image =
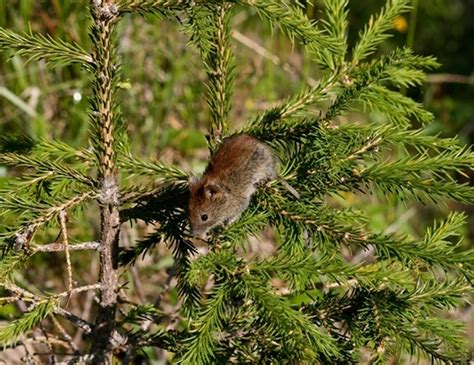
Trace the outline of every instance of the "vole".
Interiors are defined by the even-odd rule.
[[[225,138],[208,165],[201,178],[191,177],[189,181],[190,198],[189,203],[189,214],[192,231],[194,235],[204,238],[209,229],[220,224],[229,224],[236,220],[249,205],[250,199],[256,190],[258,185],[265,183],[273,179],[280,179],[288,190],[295,196],[299,197],[297,192],[283,180],[277,174],[278,159],[274,152],[268,145],[249,135],[242,134]]]

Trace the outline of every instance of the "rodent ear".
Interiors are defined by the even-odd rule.
[[[197,185],[198,181],[197,177],[193,176],[190,176],[188,180],[188,182],[189,190],[191,191],[195,190],[195,188]]]
[[[211,198],[215,197],[216,195],[221,194],[223,193],[223,189],[219,186],[216,184],[208,184],[210,185],[206,185],[204,189],[206,197]]]

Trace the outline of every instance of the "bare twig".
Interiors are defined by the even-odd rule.
[[[47,343],[48,340],[50,344],[58,345],[61,346],[65,348],[69,348],[69,343],[57,337],[50,334],[46,335],[48,336],[36,336],[33,338],[28,338],[22,341],[24,343],[37,343],[35,342]]]
[[[1,297],[0,300],[0,304],[3,305],[12,303],[20,299],[18,296],[12,296],[8,297]]]
[[[64,250],[66,258],[66,262],[68,278],[67,283],[68,292],[69,292],[68,298],[65,306],[67,307],[70,299],[70,294],[73,288],[72,268],[70,254],[69,250],[68,237],[66,223],[66,213],[64,210],[59,213],[59,217],[62,237],[63,243],[65,250]]]
[[[79,349],[77,345],[75,343],[72,338],[67,332],[61,324],[54,315],[50,315],[50,317],[53,323],[59,331],[64,339],[69,343],[71,349],[72,348],[77,354],[79,350]]]
[[[70,295],[80,293],[86,291],[96,290],[101,288],[101,284],[94,284],[73,288],[69,290],[59,293],[51,297],[40,297],[27,290],[20,287],[12,283],[0,283],[0,286],[2,286],[6,289],[18,295],[15,297],[8,297],[8,299],[16,298],[17,300],[21,300],[26,302],[30,302],[36,305],[42,302],[51,300],[53,298],[61,298],[66,297]]]
[[[85,333],[87,334],[91,334],[93,327],[93,325],[83,319],[68,311],[61,308],[56,308],[54,312],[59,315],[63,317],[79,328]]]
[[[66,245],[62,243],[50,243],[52,244],[34,246],[33,253],[40,252],[61,252],[66,250]],[[67,247],[69,251],[92,250],[96,250],[100,247],[98,242],[84,242],[76,244],[71,244]]]
[[[474,75],[468,76],[469,75],[455,74],[429,74],[431,75],[427,75],[426,81],[429,83],[435,83],[433,84],[442,83],[451,83],[466,84],[470,84],[470,85],[474,84]]]
[[[40,216],[32,221],[25,227],[21,231],[16,232],[16,236],[15,249],[17,250],[23,247],[29,247],[29,244],[35,233],[37,229],[52,219],[58,214],[62,211],[69,209],[80,204],[86,200],[91,199],[97,196],[97,193],[94,191],[89,191],[76,196],[64,202],[58,206],[51,207],[45,211],[43,215]]]
[[[5,283],[1,283],[0,285],[4,287],[6,289],[14,293],[18,296],[17,298],[27,302],[35,302],[40,300],[35,294],[12,283],[7,282]]]
[[[101,288],[101,285],[99,284],[89,284],[91,285],[87,285],[79,287],[74,288],[70,291],[68,290],[55,295],[57,298],[69,296],[71,294],[75,294],[80,293],[86,291],[96,290]]]

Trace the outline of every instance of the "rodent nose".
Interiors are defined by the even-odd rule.
[[[192,229],[192,234],[196,237],[200,238],[201,239],[206,239],[207,237],[207,232],[206,230]]]

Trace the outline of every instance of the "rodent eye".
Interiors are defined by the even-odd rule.
[[[202,222],[203,221],[207,221],[208,219],[208,215],[206,214],[202,214],[201,217]]]

